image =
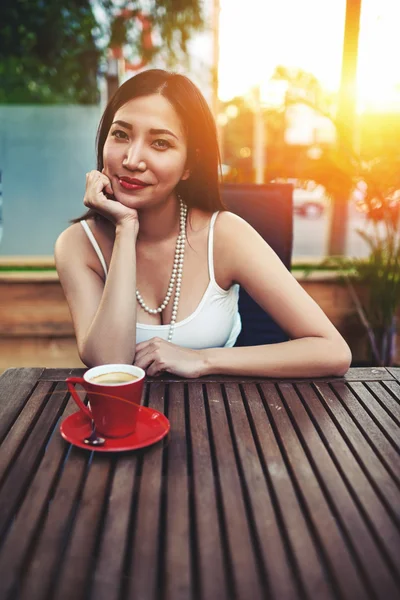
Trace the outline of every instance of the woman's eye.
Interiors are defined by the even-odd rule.
[[[128,136],[125,131],[119,130],[114,130],[113,132],[112,130],[111,136],[113,136],[117,138],[118,139],[127,139],[128,137]]]
[[[163,139],[158,139],[154,141],[153,144],[157,149],[159,149],[163,150],[168,148],[172,146],[171,145],[167,140]]]

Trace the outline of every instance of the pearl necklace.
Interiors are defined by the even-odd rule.
[[[150,314],[155,314],[160,313],[168,306],[176,282],[175,292],[171,317],[170,327],[167,341],[171,341],[177,316],[180,294],[185,249],[186,229],[187,206],[183,203],[182,199],[178,196],[180,204],[180,232],[177,239],[173,267],[171,276],[166,295],[160,306],[154,309],[147,306],[138,290],[136,290],[136,297],[138,302],[143,309]]]

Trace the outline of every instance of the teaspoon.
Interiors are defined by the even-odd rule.
[[[85,444],[90,445],[96,446],[100,446],[104,444],[105,442],[105,438],[98,436],[96,432],[95,423],[93,419],[91,423],[92,427],[92,431],[90,435],[83,440]]]

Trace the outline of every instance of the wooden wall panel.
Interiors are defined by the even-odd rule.
[[[70,313],[60,284],[55,273],[44,273],[38,274],[21,273],[10,276],[0,275],[0,370],[13,366],[77,367],[82,366],[78,355]],[[316,273],[309,278],[298,276],[300,283],[321,307],[348,342],[353,353],[353,359],[358,362],[368,360],[368,342],[346,287],[337,282],[331,274],[325,278]],[[400,344],[398,344],[396,362],[400,365]]]
[[[26,367],[73,368],[85,367],[79,357],[74,336],[64,337],[59,337],[55,338],[47,337],[0,337],[0,373],[8,368],[15,367]]]
[[[28,281],[18,280],[13,281],[7,280],[0,280],[0,319],[1,329],[0,336],[47,336],[62,337],[74,335],[70,313],[59,280]]]

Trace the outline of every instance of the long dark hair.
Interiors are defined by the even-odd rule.
[[[220,196],[219,183],[219,175],[220,159],[215,122],[205,99],[195,84],[186,76],[159,69],[152,69],[140,73],[128,80],[118,88],[116,92],[109,102],[100,121],[96,139],[97,151],[97,169],[101,172],[103,168],[103,148],[116,112],[122,106],[132,99],[153,94],[159,94],[166,98],[172,105],[181,119],[186,133],[188,149],[187,161],[190,171],[190,176],[187,180],[178,182],[176,190],[189,208],[195,207],[211,212],[224,209]],[[91,217],[100,218],[99,214],[91,208],[82,216],[71,222],[77,222]]]

